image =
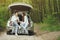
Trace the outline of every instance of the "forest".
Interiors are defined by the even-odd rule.
[[[11,13],[8,9],[8,5],[9,5],[15,2],[25,3],[29,4],[33,6],[33,9],[31,10],[31,14],[30,14],[32,19],[34,23],[40,24],[42,27],[41,28],[42,30],[53,31],[60,31],[60,0],[0,0],[0,27],[6,28],[6,24],[8,20],[11,15]]]

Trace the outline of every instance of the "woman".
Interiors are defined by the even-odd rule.
[[[28,24],[28,19],[27,15],[23,12],[22,22],[21,20],[20,22],[20,26],[23,27],[23,28],[26,33],[27,34],[28,34],[28,30],[27,29],[29,22]]]
[[[12,32],[13,33],[15,31],[15,35],[17,35],[18,27],[20,27],[20,25],[18,25],[19,19],[17,11],[16,10],[15,15],[14,13],[11,19],[10,25],[14,27],[15,27],[15,30],[14,29],[13,27]]]

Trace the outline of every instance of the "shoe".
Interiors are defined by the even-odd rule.
[[[14,34],[17,35],[19,34]]]
[[[19,28],[20,29],[21,29],[20,25]]]

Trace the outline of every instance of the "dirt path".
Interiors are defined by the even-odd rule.
[[[0,36],[0,40],[56,40],[56,39],[60,34],[60,32],[52,32],[48,33],[41,35],[37,36],[33,35],[35,36],[30,36],[26,35],[28,36],[24,35],[17,35],[19,36],[13,35],[7,35],[5,32],[4,34]]]
[[[60,36],[60,31],[56,32],[51,32],[41,35],[42,39],[47,40],[56,40],[57,37]]]
[[[40,36],[38,37],[34,36],[30,36],[26,35],[28,36],[24,35],[23,36],[21,35],[17,35],[19,36],[13,35],[7,35],[5,32],[4,34],[0,36],[0,40],[43,40]]]

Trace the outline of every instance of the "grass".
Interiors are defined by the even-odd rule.
[[[41,25],[40,23],[40,30],[52,32],[53,31],[60,31],[60,25],[54,25],[42,23]]]
[[[0,27],[5,28],[6,27],[6,23],[9,17],[10,13],[8,11],[7,6],[3,5],[0,5]]]
[[[60,40],[60,36],[56,39],[59,40]]]
[[[45,18],[43,23],[40,23],[40,30],[52,32],[53,31],[60,31],[60,20],[59,22],[58,18],[54,17],[53,15],[49,15],[46,19]]]

